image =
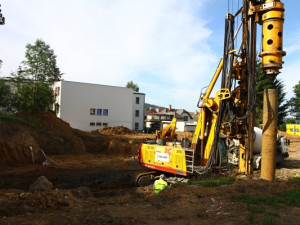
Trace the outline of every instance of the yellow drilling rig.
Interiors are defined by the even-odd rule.
[[[185,176],[203,174],[213,170],[215,168],[220,168],[227,163],[226,154],[227,150],[225,142],[226,139],[232,140],[235,139],[239,140],[239,173],[250,174],[254,171],[252,167],[253,150],[255,89],[256,55],[256,48],[257,24],[262,26],[262,35],[261,44],[262,48],[260,54],[262,68],[266,76],[272,76],[277,75],[282,67],[282,58],[285,54],[282,48],[284,13],[284,4],[278,0],[244,0],[243,5],[235,14],[227,13],[225,26],[224,45],[224,49],[223,56],[219,64],[210,84],[204,93],[202,93],[197,105],[200,109],[200,113],[194,134],[190,144],[184,144],[174,141],[167,141],[161,144],[146,141],[140,144],[138,148],[139,155],[138,160],[140,165],[156,171],[163,171],[169,173]],[[137,178],[137,185],[143,185],[150,177],[150,173],[142,174]],[[211,93],[218,79],[220,79],[221,87],[216,93],[215,97],[211,97]],[[240,44],[235,47],[236,37],[241,37]],[[234,25],[239,22],[238,26]],[[240,17],[240,21],[236,20]]]

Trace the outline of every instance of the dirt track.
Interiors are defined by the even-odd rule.
[[[42,166],[40,161],[33,164],[30,160],[26,164],[14,166],[8,164],[0,166],[0,224],[39,224],[43,225],[58,224],[176,224],[260,224],[269,217],[278,224],[299,224],[300,218],[300,207],[284,205],[278,208],[268,205],[264,205],[265,212],[255,213],[250,212],[248,206],[241,200],[246,196],[263,196],[270,195],[281,196],[285,191],[300,188],[300,184],[292,184],[285,180],[292,176],[300,170],[300,138],[292,137],[290,156],[276,172],[278,179],[274,182],[268,182],[253,178],[238,179],[232,184],[213,188],[182,184],[169,187],[165,192],[157,196],[154,195],[152,186],[144,187],[134,187],[133,180],[135,174],[144,169],[138,166],[134,158],[136,152],[132,150],[143,136],[138,134],[118,135],[99,134],[98,132],[91,134],[86,134],[76,130],[72,135],[76,135],[85,147],[85,151],[74,154],[61,152],[57,154],[50,148],[46,154],[53,162]],[[36,192],[29,191],[29,187],[36,179],[42,175],[46,176],[53,184],[53,189],[48,191]],[[103,147],[95,153],[96,144],[95,139],[100,139]],[[44,143],[36,141],[39,146]],[[94,149],[87,149],[88,145]]]

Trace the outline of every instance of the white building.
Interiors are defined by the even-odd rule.
[[[194,132],[197,124],[197,122],[189,122],[181,121],[177,121],[176,126],[176,131],[183,132]]]
[[[146,118],[145,123],[146,132],[148,133],[155,132],[155,130],[159,130],[161,128],[161,124],[164,127],[169,124],[171,123],[171,122],[174,117],[177,119],[176,126],[176,131],[183,132],[194,132],[195,129],[197,124],[198,117],[198,113],[197,111],[193,113],[191,112],[187,112],[186,110],[182,109],[172,109],[170,104],[167,110],[167,108],[163,109],[162,108],[150,109],[145,113]]]
[[[66,81],[59,81],[54,83],[54,88],[56,96],[56,104],[55,108],[58,117],[69,123],[71,127],[86,131],[98,129],[108,126],[112,127],[117,126],[123,126],[136,131],[143,131],[143,118],[145,98],[145,94],[132,91],[134,90],[124,87],[120,87],[85,83]]]

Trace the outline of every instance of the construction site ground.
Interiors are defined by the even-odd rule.
[[[272,206],[266,202],[245,202],[246,197],[274,196],[284,200],[286,191],[299,190],[300,184],[288,180],[300,172],[300,137],[292,135],[287,135],[291,142],[289,150],[290,157],[286,159],[276,170],[276,179],[273,183],[259,179],[259,171],[255,172],[253,176],[236,175],[234,183],[215,187],[206,187],[195,185],[179,184],[171,185],[162,193],[158,195],[154,194],[152,185],[144,187],[136,187],[134,180],[135,176],[146,169],[139,166],[136,159],[137,155],[137,145],[141,142],[142,138],[153,137],[153,135],[135,133],[122,127],[97,130],[93,132],[85,132],[73,129],[65,122],[46,112],[42,112],[34,115],[26,114],[17,115],[31,124],[13,120],[1,119],[0,132],[0,224],[21,225],[42,225],[59,224],[63,225],[94,224],[231,224],[300,224],[300,201],[290,205],[282,202]],[[42,191],[34,191],[29,188],[40,176],[44,176],[54,185],[50,190]]]

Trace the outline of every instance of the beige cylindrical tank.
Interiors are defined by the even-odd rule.
[[[254,137],[253,150],[253,154],[259,154],[261,153],[262,143],[262,129],[258,128],[259,127],[254,127],[254,135],[255,133]]]

